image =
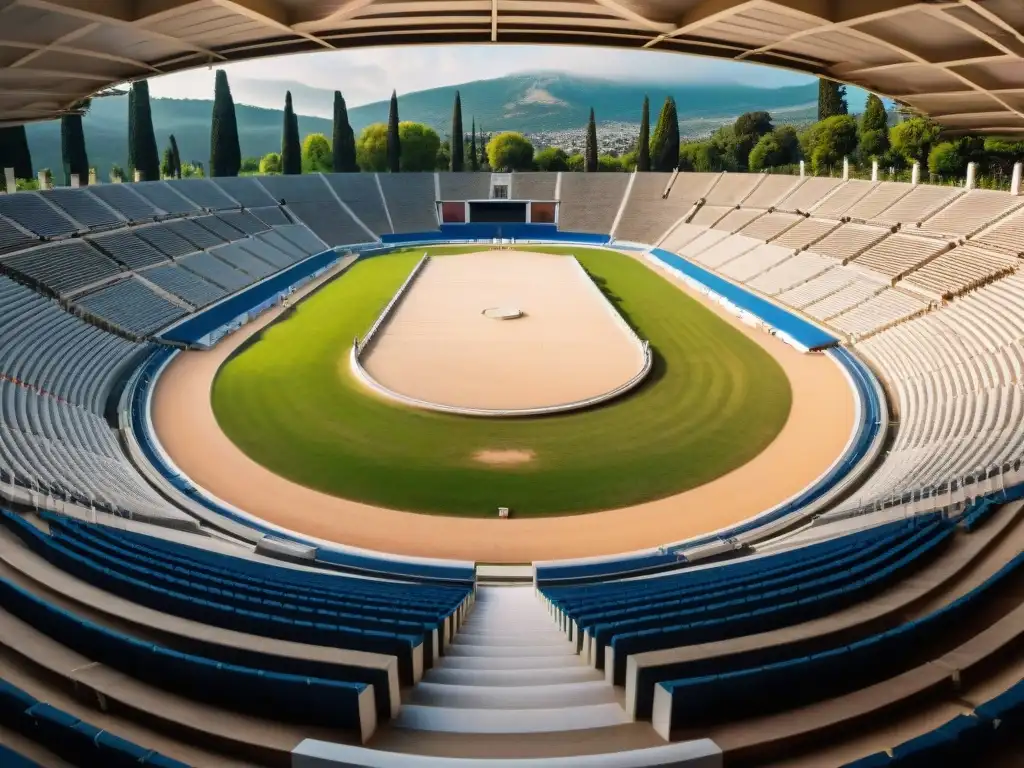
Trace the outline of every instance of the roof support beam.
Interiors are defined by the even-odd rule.
[[[820,34],[833,30],[897,16],[915,8],[917,4],[904,0],[876,0],[872,2],[864,2],[857,10],[865,12],[854,15],[849,14],[849,6],[840,4],[837,12],[829,13],[817,17],[820,22],[811,27],[797,31],[779,40],[751,50],[736,58],[742,59],[768,52],[786,44],[806,37]],[[876,9],[871,11],[868,7]]]
[[[656,32],[664,34],[670,33],[673,29],[673,25],[656,21],[649,19],[625,6],[615,0],[594,0],[594,2],[624,20],[629,21],[635,24],[639,27],[649,29]]]
[[[307,31],[313,29],[322,29],[335,26],[356,15],[365,8],[373,4],[374,0],[345,0],[332,12],[318,19],[303,20],[293,25],[293,29],[297,31]]]
[[[143,30],[146,36],[164,41],[185,49],[204,54],[210,59],[223,60],[222,56],[212,51],[179,38],[136,26],[133,22],[136,18],[133,0],[103,0],[102,4],[93,0],[62,0],[58,3],[51,0],[17,0],[19,5],[67,15],[102,24],[121,26],[138,32]]]
[[[668,32],[662,33],[642,47],[651,48],[667,38],[673,38],[688,34],[698,28],[759,5],[757,0],[703,0],[688,11],[680,21],[677,27]]]
[[[12,67],[22,66],[47,51],[54,51],[89,58],[126,64],[138,68],[147,69],[156,74],[163,73],[159,68],[142,61],[86,49],[79,48],[53,43],[46,45],[0,39],[0,47],[17,48],[32,51],[30,53],[10,65]],[[88,25],[82,29],[89,31],[99,25]]]
[[[289,25],[287,10],[274,0],[211,0],[214,4],[284,33],[299,36],[330,50],[334,50],[334,46],[318,37],[307,32],[297,30]]]
[[[496,43],[498,34],[498,0],[491,0],[491,41]]]

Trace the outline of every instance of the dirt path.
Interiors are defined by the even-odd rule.
[[[793,403],[789,419],[776,439],[755,459],[712,482],[671,497],[639,505],[583,515],[537,519],[467,519],[419,514],[374,507],[311,490],[270,472],[244,454],[220,430],[211,406],[211,388],[217,369],[240,344],[279,315],[277,308],[224,340],[211,351],[180,354],[158,382],[153,401],[154,426],[164,448],[182,471],[220,498],[270,522],[307,535],[374,550],[409,555],[507,563],[613,554],[661,545],[727,527],[763,511],[802,490],[825,471],[843,449],[853,429],[855,400],[839,367],[822,355],[802,354],[770,335],[749,327],[676,280],[665,277],[761,345],[780,363],[792,383]]]
[[[512,410],[553,407],[607,395],[635,377],[645,365],[642,347],[616,318],[612,307],[571,257],[523,251],[489,251],[436,258],[427,264],[360,359],[370,377],[393,392],[430,403],[473,409]],[[494,320],[483,314],[486,308],[512,308],[524,313],[516,320]]]

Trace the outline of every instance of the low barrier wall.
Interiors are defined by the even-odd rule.
[[[399,304],[409,288],[428,263],[430,256],[425,253],[379,315],[370,329],[361,341],[357,341],[353,346],[353,354],[356,359],[368,348],[377,332],[384,324],[394,309]]]
[[[819,349],[836,345],[839,339],[814,325],[794,315],[782,308],[696,265],[684,258],[663,249],[656,248],[648,250],[649,258],[656,264],[709,291],[721,300],[725,300],[742,312],[748,313],[772,328],[787,341],[795,341],[797,346],[805,350]]]

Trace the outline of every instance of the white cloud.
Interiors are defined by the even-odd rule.
[[[276,94],[271,104],[267,82],[291,81],[315,88],[342,91],[351,107],[382,100],[394,89],[401,94],[526,71],[555,71],[605,78],[678,82],[733,82],[771,87],[807,82],[808,76],[750,64],[661,52],[558,46],[485,45],[374,48],[273,57],[226,65],[236,102],[268,107],[280,107],[281,94]],[[179,98],[212,98],[214,73],[212,67],[151,79],[153,96]],[[295,106],[300,113],[324,113],[323,105]]]

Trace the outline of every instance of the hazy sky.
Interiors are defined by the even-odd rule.
[[[666,53],[583,47],[477,45],[376,48],[275,57],[226,65],[235,100],[239,103],[278,108],[282,98],[280,90],[267,87],[269,81],[299,82],[311,87],[342,91],[350,107],[386,99],[395,88],[400,94],[475,80],[493,78],[517,72],[556,71],[606,78],[669,82],[722,81],[769,87],[807,83],[810,77],[763,66]],[[153,96],[179,98],[212,98],[214,70],[206,68],[150,80]],[[305,109],[297,102],[296,111],[309,114],[319,109]]]

